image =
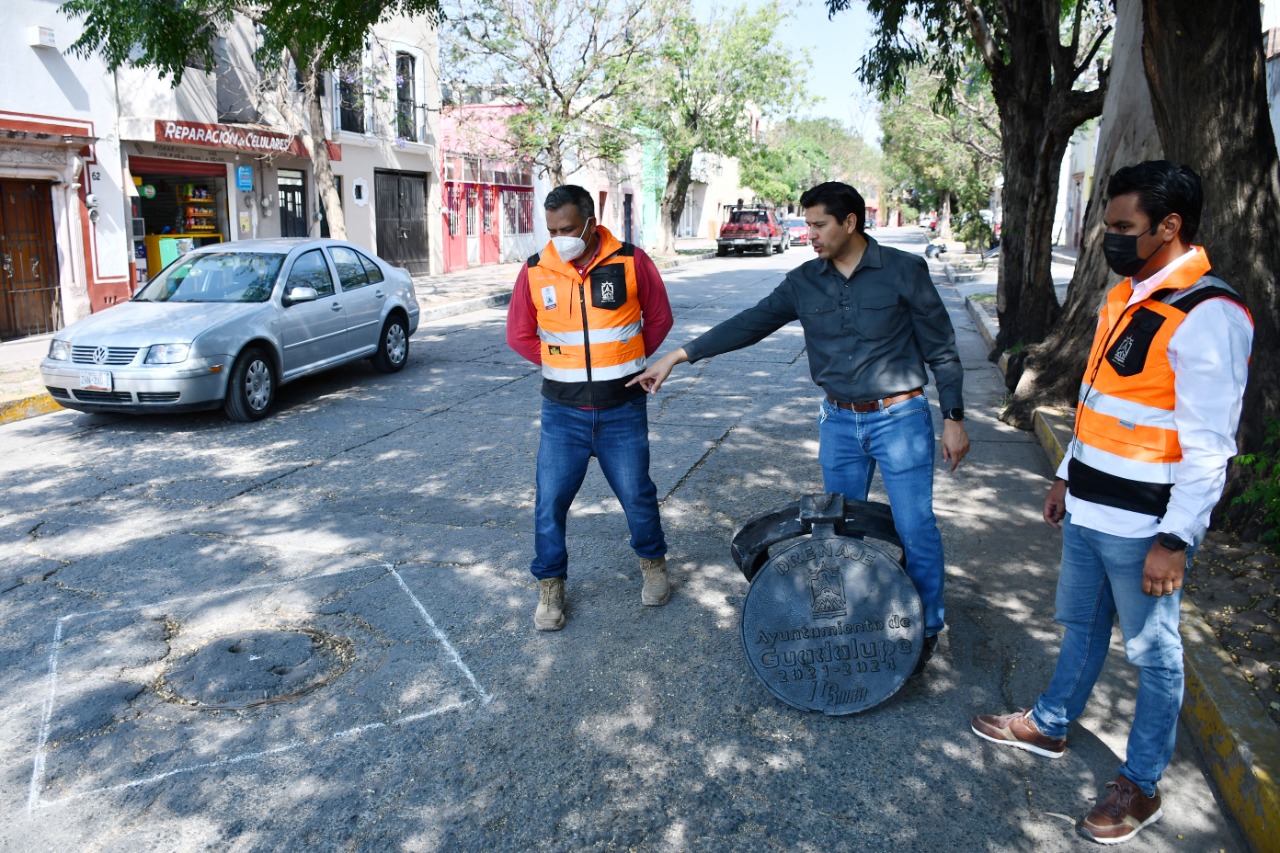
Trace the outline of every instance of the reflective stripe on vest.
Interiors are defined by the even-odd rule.
[[[645,357],[620,364],[608,366],[593,366],[590,376],[586,368],[571,369],[551,367],[544,362],[542,373],[544,377],[561,382],[575,382],[584,383],[590,381],[604,381],[624,378],[643,370],[646,362]]]
[[[591,329],[588,338],[582,331],[568,332],[552,332],[539,328],[538,333],[540,338],[544,343],[565,346],[582,346],[585,341],[589,341],[593,345],[614,342],[628,342],[633,338],[641,335],[641,323],[637,322],[622,326],[602,329]]]
[[[1108,293],[1080,390],[1068,474],[1070,492],[1078,498],[1159,517],[1165,513],[1177,463],[1183,458],[1173,414],[1176,401],[1174,372],[1168,358],[1168,342],[1196,302],[1180,307],[1179,302],[1201,287],[1214,287],[1216,295],[1233,296],[1233,292],[1218,280],[1206,276],[1211,266],[1203,249],[1195,246],[1197,254],[1172,271],[1149,298],[1128,306],[1133,293],[1131,280],[1125,279]]]

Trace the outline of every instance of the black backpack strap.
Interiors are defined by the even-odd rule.
[[[540,253],[536,253],[529,257],[526,262],[527,266],[531,268],[538,266],[540,259]]]
[[[1225,298],[1235,302],[1247,310],[1247,306],[1238,292],[1225,282],[1213,276],[1206,275],[1191,287],[1177,291],[1166,291],[1152,296],[1185,313],[1189,313],[1192,309],[1206,301],[1216,298]]]

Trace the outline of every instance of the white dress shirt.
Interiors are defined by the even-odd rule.
[[[1129,538],[1147,538],[1159,532],[1171,532],[1188,542],[1199,542],[1207,528],[1210,512],[1222,494],[1227,464],[1236,453],[1235,436],[1240,416],[1254,328],[1245,310],[1233,300],[1218,298],[1202,302],[1188,314],[1169,339],[1168,358],[1175,375],[1175,402],[1174,419],[1183,459],[1174,466],[1174,481],[1168,507],[1163,518],[1111,507],[1075,497],[1068,491],[1065,504],[1073,523],[1108,534]],[[1149,297],[1169,274],[1201,250],[1194,247],[1145,280],[1134,283],[1130,306]],[[1067,452],[1056,474],[1065,481],[1072,452]]]

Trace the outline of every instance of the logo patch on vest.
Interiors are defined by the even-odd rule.
[[[1156,335],[1166,320],[1165,316],[1144,307],[1139,307],[1132,315],[1116,343],[1106,352],[1105,359],[1119,376],[1134,376],[1142,372]]]
[[[551,345],[547,348],[550,355],[561,355],[561,350],[560,346],[556,345]]]
[[[1134,340],[1132,336],[1127,336],[1119,342],[1111,357],[1112,362],[1119,367],[1123,367],[1128,356],[1131,351],[1134,344]]]
[[[595,269],[590,273],[591,287],[591,298],[593,307],[608,310],[616,310],[624,305],[627,300],[626,278],[625,267],[621,264],[609,264]]]
[[[541,293],[544,305],[547,310],[554,310],[557,304],[556,295],[554,286],[546,286],[541,289]]]

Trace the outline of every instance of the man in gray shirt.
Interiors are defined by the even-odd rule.
[[[917,672],[924,669],[944,625],[943,599],[944,563],[941,538],[932,507],[934,432],[926,398],[922,394],[927,364],[934,377],[943,416],[942,459],[954,470],[970,449],[963,421],[962,368],[957,353],[953,328],[923,258],[881,245],[865,234],[865,202],[856,189],[842,182],[824,182],[800,196],[816,257],[791,271],[769,296],[659,360],[631,381],[655,394],[675,366],[753,345],[791,321],[801,321],[813,380],[826,394],[819,417],[820,461],[826,491],[865,501],[878,464],[906,558],[906,570],[921,596],[925,617],[925,642]]]

